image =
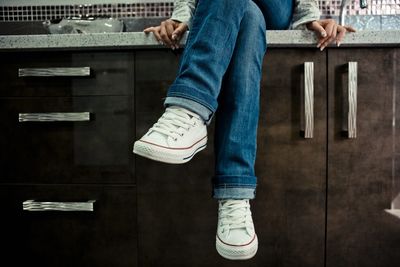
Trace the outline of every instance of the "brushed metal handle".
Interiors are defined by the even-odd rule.
[[[19,122],[61,122],[66,121],[71,122],[86,121],[90,121],[90,112],[67,112],[65,113],[19,113]]]
[[[314,62],[305,62],[304,65],[304,120],[305,124],[304,131],[304,138],[313,138],[314,128]]]
[[[349,62],[348,65],[348,112],[347,116],[348,124],[348,138],[352,139],[357,137],[357,82],[357,62]]]
[[[23,210],[26,211],[86,211],[93,212],[94,210],[94,204],[97,200],[89,200],[85,202],[54,202],[48,201],[50,202],[44,202],[32,200],[27,200],[23,202]]]
[[[77,76],[90,76],[90,67],[55,67],[53,68],[19,68],[18,72],[18,76],[21,77],[47,77],[68,76],[72,77]]]

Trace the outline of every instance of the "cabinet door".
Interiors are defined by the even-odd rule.
[[[6,79],[0,79],[0,97],[8,96],[12,97],[25,96],[76,96],[99,95],[131,95],[133,91],[134,70],[133,67],[133,52],[121,51],[75,51],[71,52],[55,51],[27,52],[22,53],[20,51],[1,53],[0,70],[2,77],[6,77]]]
[[[259,238],[259,249],[257,259],[264,266],[323,266],[324,260],[326,170],[326,54],[316,49],[300,49],[270,49],[265,57],[261,96],[261,110],[258,135],[258,151],[256,167],[256,173],[258,177],[258,188],[253,210],[256,228]],[[304,74],[304,62],[313,62],[314,68],[314,112],[314,123],[313,138],[304,138],[301,131],[305,126],[303,122],[305,118],[304,109],[304,77],[310,77]]]
[[[134,126],[132,98],[127,96],[105,96],[101,97],[51,97],[43,98],[39,97],[21,98],[0,98],[0,127],[1,131],[0,142],[0,183],[7,183],[119,183],[134,183],[132,146],[133,130]]]
[[[329,129],[328,134],[328,176],[327,267],[357,266],[368,267],[385,267],[398,266],[400,259],[400,219],[386,211],[399,193],[394,186],[399,177],[398,158],[399,142],[398,129],[400,80],[397,76],[399,69],[400,49],[378,48],[351,49],[328,50]],[[357,102],[356,121],[356,138],[349,138],[349,131],[353,112],[348,111],[354,110],[355,98]],[[357,62],[357,97],[349,98],[349,94],[355,97],[353,87],[347,83],[349,79],[354,81],[355,70],[349,67],[349,62]]]
[[[246,264],[250,266],[322,266],[324,253],[326,152],[326,121],[325,54],[312,50],[271,49],[265,58],[260,125],[258,141],[259,146],[256,173],[259,178],[257,198],[252,202],[255,224],[260,244],[258,254]],[[186,165],[170,165],[136,157],[138,194],[138,204],[139,262],[141,266],[155,266],[161,264],[173,266],[230,266],[243,265],[239,262],[227,261],[218,255],[215,249],[215,237],[217,222],[217,201],[211,198],[211,178],[214,169],[213,142],[213,128],[209,127],[209,146]],[[162,101],[169,86],[175,78],[179,58],[165,52],[143,51],[136,54],[136,81],[135,85],[136,107],[137,138],[144,134],[163,112]],[[300,135],[301,122],[301,112],[300,93],[303,82],[302,78],[305,60],[314,62],[314,91],[314,120],[315,126],[313,139],[305,139]]]
[[[19,266],[68,267],[72,266],[91,267],[129,267],[137,265],[136,199],[136,188],[132,186],[118,186],[50,185],[42,186],[0,186],[1,215],[0,228],[3,246],[0,255],[4,266]],[[26,200],[35,200],[27,204]],[[93,205],[89,201],[94,201]]]

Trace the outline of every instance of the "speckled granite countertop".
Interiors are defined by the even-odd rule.
[[[122,33],[111,33],[105,34],[101,33],[93,34],[69,34],[47,35],[6,35],[0,36],[0,51],[19,50],[64,49],[91,49],[95,48],[100,49],[137,48],[166,48],[157,43],[152,35],[147,35],[141,32],[124,32]],[[392,30],[388,31],[361,31],[354,33],[348,34],[342,44],[342,47],[400,47],[400,30]],[[267,31],[267,38],[269,47],[315,47],[316,40],[314,33],[309,31],[289,30],[284,31]],[[184,45],[185,39],[184,37],[181,44]]]

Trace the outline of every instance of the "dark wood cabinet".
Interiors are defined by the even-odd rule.
[[[259,253],[246,264],[253,266],[323,266],[324,260],[326,170],[326,104],[326,55],[313,49],[296,50],[290,49],[271,49],[265,59],[261,98],[261,110],[258,139],[258,153],[256,167],[256,172],[259,178],[258,183],[257,197],[252,203],[255,224],[259,240]],[[214,167],[213,146],[213,127],[208,128],[209,136],[208,148],[185,165],[171,165],[160,163],[137,157],[136,165],[141,167],[136,169],[136,176],[138,187],[138,225],[140,254],[138,263],[142,266],[155,266],[163,262],[173,266],[236,266],[242,263],[229,261],[220,257],[215,250],[215,238],[217,218],[217,201],[211,198],[211,179]],[[149,126],[156,121],[163,111],[162,100],[175,77],[178,60],[172,53],[141,51],[136,54],[136,107],[137,139],[146,132]],[[315,63],[315,130],[313,139],[304,139],[301,132],[302,121],[300,116],[302,105],[300,96],[304,90],[304,64],[307,60]],[[173,66],[160,72],[160,66]]]
[[[5,248],[0,253],[4,265],[15,266],[37,265],[42,266],[127,266],[137,266],[138,257],[137,238],[137,201],[134,158],[132,148],[135,131],[134,100],[134,52],[125,50],[115,51],[70,51],[2,53],[0,67],[3,77],[0,81],[0,176],[0,199],[3,209],[0,227]],[[92,212],[80,209],[92,205],[94,200]]]
[[[368,267],[386,267],[397,266],[400,261],[400,218],[393,216],[384,210],[391,208],[391,204],[399,193],[394,186],[399,176],[398,166],[399,135],[398,137],[399,99],[400,80],[398,76],[400,57],[400,49],[379,49],[375,48],[361,49],[350,49],[328,50],[328,101],[328,148],[327,235],[327,267],[357,266]],[[348,107],[348,62],[357,62],[357,112],[356,116],[357,134],[356,138],[349,138],[344,128],[348,125],[347,113]]]
[[[3,129],[0,138],[0,181],[10,183],[134,183],[134,177],[133,156],[131,150],[131,144],[134,133],[134,128],[132,98],[125,96],[104,96],[100,97],[49,98],[0,98],[0,128]],[[19,114],[31,114],[26,121],[20,121]],[[84,113],[88,113],[88,117],[81,121],[79,116]],[[62,121],[40,121],[45,115],[47,120],[58,119]],[[69,121],[71,112],[76,113],[76,117]],[[61,113],[58,117],[51,114]]]
[[[1,234],[4,246],[1,252],[3,265],[8,266],[88,266],[124,266],[129,267],[137,265],[136,220],[136,186],[68,185],[20,185],[18,186],[0,186],[0,200],[2,204],[2,219],[0,223]],[[56,209],[64,208],[74,202],[83,203],[94,200],[93,211],[80,211],[75,207],[76,211],[60,211]],[[23,203],[28,200],[33,200],[37,203],[47,202],[47,205],[35,206],[36,211],[29,210]],[[48,205],[53,202],[53,206]],[[52,210],[42,210],[46,208]]]
[[[42,266],[243,266],[243,262],[229,261],[220,257],[214,248],[217,219],[217,201],[211,198],[211,179],[214,168],[213,141],[213,124],[208,128],[209,138],[208,147],[187,164],[171,165],[149,160],[132,154],[132,143],[144,134],[163,112],[163,103],[168,89],[175,78],[179,63],[179,54],[166,49],[136,50],[82,51],[3,53],[0,68],[5,78],[0,80],[0,197],[4,210],[1,225],[3,240],[8,246],[0,254],[6,261],[21,265],[36,263]],[[400,53],[398,48],[329,48],[324,52],[311,48],[270,48],[264,60],[261,90],[256,171],[258,178],[257,198],[251,202],[254,220],[259,240],[259,251],[254,258],[246,262],[245,266],[265,266],[392,267],[400,261],[400,187],[398,162],[400,83],[397,73],[399,69]],[[25,200],[40,202],[83,203],[94,199],[94,211],[23,211]],[[20,70],[33,74],[30,68],[43,73],[72,71],[73,75],[57,77],[20,77]],[[349,80],[354,83],[353,62],[357,62],[357,98],[349,88]],[[55,116],[57,120],[67,117],[71,121],[42,121]],[[349,118],[349,111],[354,111],[356,98],[357,116]],[[349,131],[356,127],[356,138],[349,138]]]
[[[7,79],[0,79],[0,97],[13,96],[40,96],[44,97],[55,96],[76,96],[99,95],[131,95],[133,92],[134,74],[133,63],[134,65],[133,52],[127,51],[101,51],[95,52],[73,51],[55,51],[47,52],[23,53],[19,52],[1,53],[0,69],[3,77],[7,77]]]
[[[326,175],[326,155],[327,151],[326,134],[327,97],[326,84],[326,55],[314,49],[269,49],[264,61],[261,91],[261,105],[258,135],[258,150],[256,164],[256,174],[258,178],[257,196],[253,203],[253,215],[259,240],[259,249],[255,260],[258,266],[324,266],[325,211]],[[313,77],[313,100],[314,126],[312,138],[305,138],[303,130],[305,115],[304,103],[305,85],[305,65],[308,61],[314,66]]]
[[[256,257],[245,263],[250,266],[395,266],[399,259],[399,219],[386,212],[396,194],[392,193],[397,171],[395,146],[397,142],[396,127],[393,123],[397,113],[395,108],[398,97],[395,93],[400,81],[395,75],[398,62],[398,49],[383,48],[379,49],[366,48],[332,49],[322,53],[315,49],[291,49],[275,48],[268,51],[264,61],[256,170],[258,181],[257,198],[251,202],[255,224],[259,239],[259,250]],[[223,260],[216,252],[214,247],[217,216],[217,202],[210,199],[211,191],[210,177],[213,173],[212,128],[210,127],[208,148],[186,165],[177,166],[159,163],[136,157],[136,176],[138,188],[138,235],[140,249],[139,262],[140,266],[150,266],[162,263],[186,266],[234,266],[240,263]],[[169,85],[174,80],[179,60],[171,53],[148,51],[138,51],[136,55],[136,138],[140,137],[158,118],[163,111],[162,103]],[[358,62],[356,139],[348,139],[348,97],[349,62]],[[305,137],[305,63],[313,63],[313,138]],[[171,66],[160,71],[161,66]]]

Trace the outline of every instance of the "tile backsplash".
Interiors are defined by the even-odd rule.
[[[173,9],[173,0],[125,0],[124,2],[116,0],[104,0],[104,2],[97,0],[82,0],[64,1],[52,0],[54,1],[42,0],[37,0],[33,5],[31,1],[20,0],[12,1],[4,0],[0,2],[0,21],[41,21],[51,19],[56,19],[66,17],[79,17],[108,16],[116,18],[128,18],[132,17],[147,18],[169,17]],[[400,15],[400,0],[367,0],[368,7],[364,9],[359,9],[359,0],[353,0],[346,10],[347,15],[377,16]],[[319,0],[321,12],[323,17],[335,17],[339,15],[340,11],[341,0]],[[29,2],[32,4],[23,4]]]
[[[150,3],[116,3],[94,4],[57,5],[29,6],[0,6],[0,21],[41,21],[51,19],[56,19],[64,17],[88,17],[107,16],[117,18],[121,18],[138,17],[142,18],[149,17],[168,17],[171,15],[173,8],[173,2],[154,2]]]
[[[351,3],[346,9],[346,14],[349,15],[400,15],[400,0],[367,0],[367,8],[361,9],[359,0],[350,1]],[[319,0],[319,5],[323,16],[339,16],[340,12],[341,0]]]

